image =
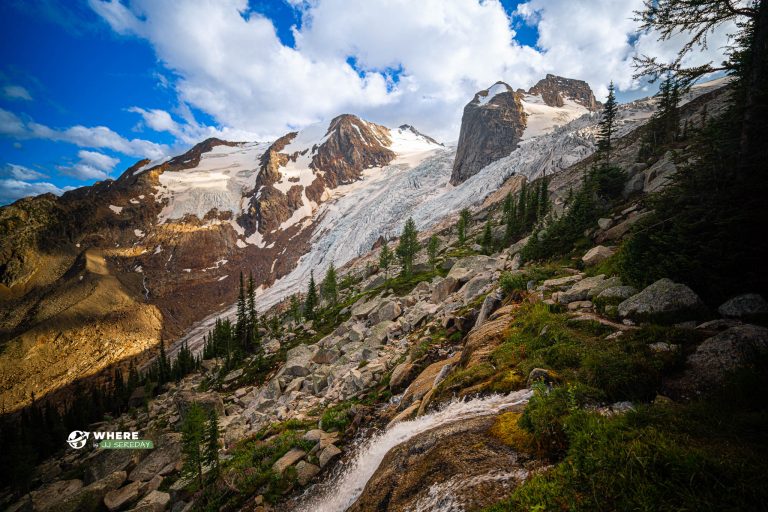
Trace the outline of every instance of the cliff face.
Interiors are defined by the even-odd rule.
[[[597,102],[591,89],[585,81],[566,78],[550,74],[547,74],[545,78],[541,80],[527,92],[531,95],[540,95],[547,105],[555,107],[563,107],[565,103],[563,99],[570,99],[591,111],[596,111],[599,107],[599,103]]]
[[[464,108],[457,152],[450,181],[452,185],[457,185],[474,175],[487,165],[509,154],[517,145],[521,139],[526,125],[526,117],[521,101],[521,95],[502,82],[498,82],[488,89],[478,92]]]
[[[560,126],[586,113],[596,111],[599,107],[588,84],[584,81],[565,78],[549,74],[527,92],[521,90],[513,91],[510,86],[500,81],[488,89],[478,92],[470,103],[464,107],[460,136],[450,183],[454,185],[462,183],[488,165],[508,155],[517,148],[521,140],[535,137],[552,131],[556,126]]]

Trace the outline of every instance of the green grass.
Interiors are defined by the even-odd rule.
[[[222,463],[221,468],[222,479],[230,485],[208,484],[201,493],[201,497],[195,503],[195,510],[217,511],[221,509],[232,510],[242,508],[255,494],[262,494],[268,503],[274,503],[286,492],[296,484],[295,468],[289,468],[281,475],[272,471],[272,465],[292,448],[299,448],[308,452],[313,447],[314,443],[303,440],[302,435],[304,431],[314,425],[314,422],[290,420],[285,422],[273,424],[263,429],[253,437],[241,441],[229,452],[232,458]]]
[[[483,510],[490,512],[526,510],[562,511],[684,510],[688,511],[743,510],[765,510],[768,503],[768,488],[765,484],[765,475],[768,468],[768,439],[763,435],[768,418],[768,406],[764,394],[753,391],[767,387],[766,375],[748,371],[736,377],[717,395],[685,405],[660,403],[642,406],[623,415],[606,417],[577,408],[569,409],[568,393],[559,391],[537,396],[532,412],[527,412],[518,423],[537,438],[551,431],[565,458],[551,469],[530,479],[505,500]]]

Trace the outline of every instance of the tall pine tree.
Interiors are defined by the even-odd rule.
[[[336,269],[335,268],[333,262],[331,262],[328,268],[324,279],[321,286],[321,292],[324,299],[330,306],[335,306],[338,301],[338,290]]]
[[[603,107],[603,111],[599,122],[598,129],[597,156],[598,160],[605,166],[610,166],[610,160],[615,129],[615,123],[618,110],[618,106],[615,97],[615,92],[613,83],[611,80],[608,90],[609,92],[608,97]]]
[[[389,270],[393,261],[394,256],[388,245],[387,241],[385,240],[381,248],[379,258],[379,268],[385,271],[385,281],[388,281],[389,275]]]
[[[407,276],[412,273],[414,259],[420,248],[418,240],[418,234],[413,219],[409,217],[404,226],[396,252],[402,268],[402,273]]]
[[[318,297],[317,288],[314,278],[314,273],[312,270],[310,274],[310,279],[304,305],[304,317],[308,320],[314,320],[316,317],[316,309],[319,301]]]

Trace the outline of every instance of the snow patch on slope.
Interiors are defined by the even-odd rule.
[[[550,132],[559,126],[562,126],[576,119],[589,112],[587,108],[570,99],[564,99],[564,107],[553,107],[546,104],[540,95],[525,95],[521,101],[524,110],[527,115],[526,122],[526,127],[521,140],[534,138]]]
[[[509,87],[505,84],[499,82],[490,87],[487,91],[487,95],[478,95],[478,105],[483,106],[489,102],[497,95],[508,91]]]
[[[230,212],[235,216],[241,213],[243,206],[243,196],[245,191],[253,189],[258,171],[258,160],[269,145],[264,143],[246,143],[233,147],[223,145],[214,147],[210,152],[202,153],[198,167],[172,172],[164,172],[159,177],[160,185],[156,200],[168,199],[168,203],[159,214],[158,223],[182,218],[186,215],[194,215],[201,219],[214,208],[221,212]]]

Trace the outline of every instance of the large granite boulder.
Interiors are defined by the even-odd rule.
[[[674,323],[700,318],[706,311],[705,306],[697,294],[684,284],[675,283],[669,279],[663,278],[650,285],[637,294],[618,304],[618,314],[622,318],[638,322]]]
[[[718,312],[724,317],[728,318],[743,319],[757,319],[768,316],[768,303],[760,294],[750,293],[737,296],[730,299],[724,303],[718,308]]]
[[[669,383],[668,386],[673,394],[691,397],[695,395],[720,386],[729,373],[763,358],[768,354],[768,328],[749,324],[743,324],[725,330],[707,339],[698,346],[695,352],[687,358],[685,371],[681,377]]]

